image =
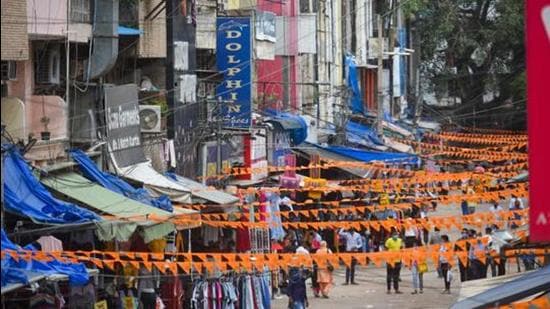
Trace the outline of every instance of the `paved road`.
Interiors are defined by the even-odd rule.
[[[402,270],[402,280],[400,288],[404,294],[386,294],[385,268],[365,267],[357,269],[356,279],[359,285],[355,286],[350,285],[346,286],[342,285],[345,278],[345,268],[341,267],[335,270],[334,275],[335,285],[332,290],[329,299],[314,298],[311,289],[308,290],[308,296],[310,299],[310,308],[328,309],[343,308],[355,309],[376,308],[447,308],[456,301],[458,294],[458,289],[452,289],[452,295],[442,294],[443,286],[443,280],[438,278],[436,273],[432,271],[425,274],[424,282],[425,280],[424,294],[411,295],[412,289],[412,279],[409,269]],[[287,296],[275,301],[273,308],[278,309],[287,308],[288,300]]]
[[[460,289],[460,281],[456,279],[452,283],[450,295],[441,293],[444,286],[443,279],[439,278],[431,264],[429,272],[424,275],[424,294],[411,295],[412,289],[412,280],[410,271],[402,268],[400,288],[404,294],[397,294],[386,295],[386,279],[385,267],[379,268],[374,266],[357,268],[356,275],[358,286],[343,286],[342,284],[345,280],[345,268],[341,266],[334,273],[335,284],[328,299],[314,298],[311,288],[308,289],[308,296],[310,300],[309,308],[318,309],[333,309],[393,308],[447,308],[457,300]],[[459,205],[441,205],[432,215],[461,215]],[[284,295],[282,298],[274,301],[273,309],[287,309],[288,298]],[[459,237],[459,232],[455,229],[448,233],[452,241]],[[478,207],[477,212],[489,211],[489,204],[483,204]],[[459,278],[458,271],[454,269],[454,278]],[[502,205],[506,210],[508,205],[508,199]]]

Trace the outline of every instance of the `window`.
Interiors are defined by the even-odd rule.
[[[90,0],[71,0],[71,14],[70,19],[71,17],[71,22],[76,23],[90,23],[91,21],[90,2]]]
[[[318,1],[320,0],[300,0],[300,13],[316,13],[318,9]]]
[[[59,84],[60,80],[60,54],[58,50],[53,50],[49,55],[49,82],[53,84]]]
[[[1,61],[1,79],[2,81],[15,80],[16,78],[16,62],[14,61]]]

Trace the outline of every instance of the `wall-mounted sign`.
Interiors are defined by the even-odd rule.
[[[219,17],[217,20],[217,67],[220,72],[223,72],[224,80],[217,88],[217,97],[222,106],[222,115],[224,119],[224,126],[238,128],[248,128],[251,124],[251,28],[249,17]]]
[[[550,207],[547,201],[548,187],[548,176],[550,169],[547,161],[550,154],[550,146],[547,141],[550,124],[548,120],[550,113],[548,83],[550,68],[550,21],[550,0],[528,0],[526,8],[527,67],[528,113],[529,157],[530,198],[529,202],[530,210],[530,242],[550,242]]]
[[[276,16],[273,12],[267,12],[257,11],[256,18],[256,30],[255,35],[257,40],[262,40],[271,42],[276,43],[276,24],[275,20]]]
[[[116,163],[118,167],[125,167],[146,161],[141,142],[141,132],[138,99],[138,86],[133,84],[118,86],[105,86],[105,93],[106,123],[106,138],[109,150],[113,155]]]

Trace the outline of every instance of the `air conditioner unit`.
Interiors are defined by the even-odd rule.
[[[140,117],[141,133],[161,133],[161,107],[157,105],[139,105],[140,111],[139,115]]]
[[[16,80],[16,62],[14,61],[1,61],[1,80],[4,81],[11,81]]]

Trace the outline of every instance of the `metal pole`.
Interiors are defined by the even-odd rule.
[[[69,141],[69,147],[73,147],[70,142],[71,132],[70,133],[71,127],[71,123],[70,118],[71,120],[70,105],[70,72],[69,74],[70,66],[70,38],[69,27],[71,20],[71,0],[67,0],[67,16],[66,31],[67,35],[66,40],[66,83],[65,100],[67,108],[67,119],[66,123],[67,127],[67,137]]]
[[[383,128],[382,124],[383,116],[383,102],[384,98],[382,78],[383,78],[383,51],[384,49],[382,16],[378,15],[377,14],[378,36],[378,42],[379,48],[378,52],[377,75],[378,75],[377,80],[378,91],[377,110],[377,132],[378,136],[383,136]]]
[[[5,218],[4,209],[4,169],[3,165],[4,159],[4,151],[2,151],[1,154],[1,209],[0,220],[1,228],[3,229],[5,228],[4,223],[4,216]],[[2,128],[2,132],[4,130],[3,126]]]
[[[218,176],[221,175],[222,170],[221,166],[222,162],[222,153],[221,149],[222,143],[221,135],[222,129],[222,105],[221,107],[222,101],[218,101],[218,103],[216,107],[217,109],[217,120],[216,118],[217,128],[216,136],[217,142],[217,150],[216,173]]]

